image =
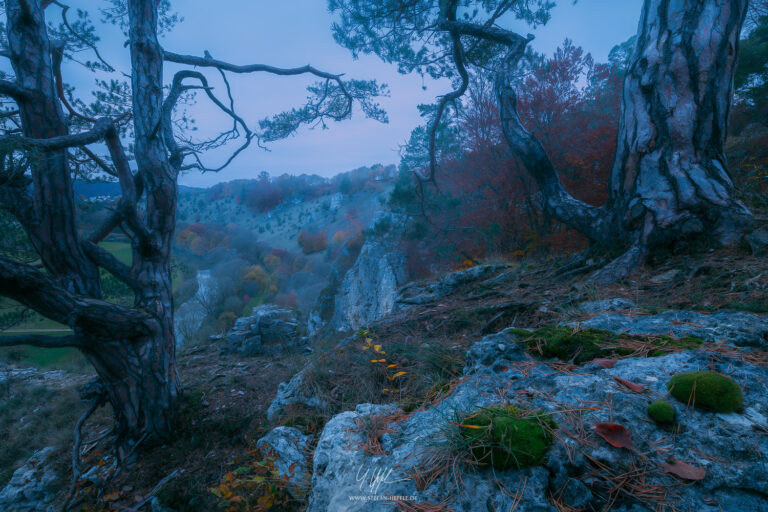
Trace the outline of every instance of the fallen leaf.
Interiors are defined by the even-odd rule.
[[[602,359],[598,358],[591,361],[594,364],[602,368],[607,369],[613,368],[617,362],[617,360],[611,359]]]
[[[614,377],[615,381],[621,384],[630,390],[636,393],[641,394],[645,392],[645,386],[638,384],[632,382],[618,377]]]
[[[702,468],[699,468],[678,460],[674,460],[673,462],[664,464],[663,468],[665,472],[673,474],[683,479],[696,481],[704,479],[706,475],[706,471]]]
[[[634,451],[635,448],[630,435],[626,428],[621,425],[612,423],[598,423],[594,429],[597,434],[614,447],[625,448]]]

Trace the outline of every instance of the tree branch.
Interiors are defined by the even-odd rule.
[[[81,343],[74,335],[57,337],[43,335],[27,334],[29,335],[7,336],[0,336],[0,347],[7,347],[25,345],[43,348],[51,348],[82,347]]]
[[[333,74],[319,70],[309,65],[292,68],[280,68],[263,64],[237,65],[211,58],[176,54],[176,53],[164,51],[164,61],[200,67],[217,68],[223,70],[239,74],[243,74],[259,72],[264,72],[277,75],[288,76],[306,74],[311,74],[318,77],[337,81],[341,87],[342,83],[340,74]]]
[[[86,254],[94,263],[103,268],[134,290],[138,290],[139,286],[131,271],[129,266],[121,262],[109,252],[93,242],[87,240],[81,242],[81,246]]]
[[[17,101],[26,101],[30,100],[31,96],[30,92],[26,89],[13,82],[5,80],[0,80],[0,95],[8,96],[12,98]]]
[[[158,329],[157,321],[142,309],[128,308],[100,300],[80,297],[61,287],[59,283],[48,274],[38,271],[31,266],[0,255],[0,295],[10,298],[55,321],[72,327],[76,335],[83,333],[87,334],[87,339],[102,337],[109,339],[130,339],[150,334],[154,329]]]
[[[170,91],[163,105],[163,134],[166,145],[171,153],[173,162],[183,170],[195,168],[207,172],[217,172],[225,168],[243,151],[247,148],[256,136],[249,128],[243,119],[234,111],[232,97],[229,93],[230,107],[228,107],[214,95],[205,75],[196,71],[185,70],[177,72],[174,77]],[[190,87],[184,86],[183,81],[188,78],[199,80],[206,95],[217,107],[233,119],[234,124],[229,133],[237,135],[237,126],[240,125],[245,133],[245,140],[227,160],[224,164],[216,168],[209,168],[203,165],[197,156],[195,149],[189,148],[188,154],[192,154],[196,159],[196,163],[188,166],[182,166],[184,150],[178,146],[173,135],[171,114],[182,92]],[[229,87],[227,82],[228,92]]]
[[[112,120],[109,118],[100,118],[94,125],[92,129],[88,131],[72,135],[65,135],[43,139],[14,135],[4,137],[0,137],[0,144],[14,145],[20,148],[37,148],[45,150],[55,150],[95,143],[103,139],[106,133],[112,125]]]

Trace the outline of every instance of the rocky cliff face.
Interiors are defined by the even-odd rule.
[[[338,331],[356,330],[384,317],[393,312],[398,294],[398,289],[406,282],[405,257],[389,240],[369,239],[365,243],[355,263],[342,280],[335,301],[334,314],[331,321],[331,327]]]

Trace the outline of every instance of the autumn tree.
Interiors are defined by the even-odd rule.
[[[24,335],[0,337],[0,346],[76,347],[96,369],[99,378],[84,390],[93,407],[109,402],[114,413],[117,454],[124,460],[144,440],[168,440],[172,435],[172,416],[180,390],[175,354],[174,315],[171,280],[171,252],[176,222],[177,184],[180,173],[187,170],[219,171],[249,145],[282,139],[305,125],[348,119],[356,102],[368,116],[385,121],[385,116],[373,99],[383,91],[375,82],[348,80],[313,67],[281,68],[263,64],[238,65],[214,58],[207,52],[202,56],[176,54],[161,45],[158,32],[169,29],[175,20],[167,0],[113,0],[101,15],[124,29],[132,68],[124,75],[101,57],[95,28],[87,14],[78,10],[76,18],[68,19],[69,8],[57,0],[6,0],[1,56],[9,60],[13,71],[0,79],[0,95],[7,107],[1,118],[4,133],[0,138],[0,206],[20,224],[39,259],[39,268],[3,253],[0,257],[0,294],[73,329],[69,336]],[[262,73],[284,76],[307,75],[320,80],[309,88],[309,103],[251,126],[237,112],[230,92],[228,75]],[[91,233],[83,233],[77,222],[73,180],[88,170],[120,182],[121,197],[109,219]],[[194,93],[214,104],[231,122],[231,129],[210,139],[195,142],[184,131],[183,102]],[[62,70],[70,69],[77,61],[100,74],[95,103],[86,103],[65,83]],[[132,308],[110,303],[103,298],[100,268],[128,286],[135,297]],[[131,240],[132,263],[127,266],[98,245],[100,241],[118,229]],[[231,156],[220,165],[204,164],[202,152],[225,142],[236,144]],[[163,81],[166,63],[177,69],[168,84]],[[211,79],[218,78],[222,95],[215,94]],[[130,83],[121,82],[122,76],[130,76]],[[81,58],[90,51],[92,61]]]
[[[741,28],[747,11],[747,0],[645,0],[636,38],[627,68],[614,157],[608,188],[609,198],[605,205],[592,205],[574,198],[564,187],[559,172],[540,140],[527,128],[518,109],[517,70],[533,36],[524,36],[507,28],[515,17],[532,25],[547,22],[554,2],[546,0],[387,0],[329,0],[329,7],[340,16],[333,30],[337,41],[356,53],[374,53],[387,62],[397,62],[402,72],[416,72],[453,80],[454,90],[439,98],[430,127],[430,161],[421,174],[424,180],[434,181],[438,163],[435,140],[442,114],[468,90],[470,70],[488,75],[494,80],[501,127],[506,142],[538,184],[546,214],[576,229],[598,244],[622,248],[624,252],[603,274],[618,277],[639,263],[652,251],[700,239],[731,243],[739,239],[753,218],[747,208],[736,199],[724,152]]]

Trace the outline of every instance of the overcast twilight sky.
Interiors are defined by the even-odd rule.
[[[219,174],[186,173],[179,181],[189,186],[209,186],[221,181],[253,177],[265,170],[272,175],[310,173],[328,176],[373,163],[397,164],[399,148],[407,140],[411,130],[421,122],[416,108],[419,103],[433,103],[436,97],[449,91],[447,83],[423,82],[418,75],[400,76],[394,66],[385,64],[373,56],[364,56],[355,62],[349,51],[334,43],[330,29],[333,19],[324,0],[185,0],[171,2],[185,20],[161,41],[168,51],[201,56],[206,49],[216,58],[239,64],[262,63],[286,68],[308,64],[333,73],[345,73],[349,78],[374,79],[389,84],[391,95],[381,101],[389,116],[389,125],[365,119],[358,111],[352,120],[329,125],[329,129],[304,129],[289,139],[270,144],[268,152],[252,146]],[[534,50],[549,55],[567,37],[590,52],[599,61],[605,61],[611,48],[636,33],[642,0],[581,0],[574,5],[570,0],[560,0],[549,23],[533,32],[537,38],[531,43]],[[231,79],[238,112],[253,126],[262,118],[303,103],[311,78],[253,75]],[[128,71],[128,50],[120,44],[124,38],[117,28],[99,26],[103,50],[110,61]],[[203,134],[228,125],[228,120],[202,99],[191,110]],[[82,0],[71,5],[89,10],[98,19],[97,8],[105,4],[104,0]],[[224,151],[216,151],[205,155],[205,161],[213,166],[227,157]],[[64,77],[69,82],[81,87],[93,83],[93,77],[85,76],[82,84],[74,77]],[[208,73],[212,81],[222,87],[214,73]],[[169,76],[176,68],[169,65],[167,71]]]

